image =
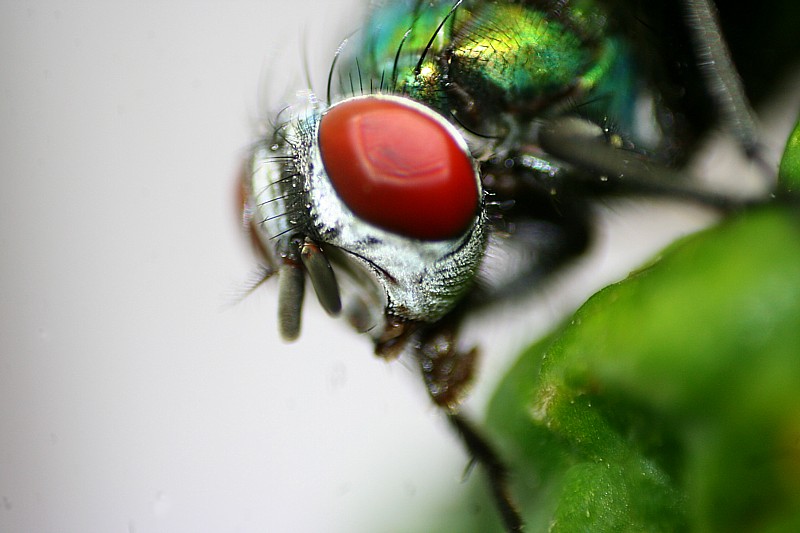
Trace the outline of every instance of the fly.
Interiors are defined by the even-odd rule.
[[[473,377],[478,349],[462,349],[457,343],[459,326],[470,312],[518,293],[586,250],[591,234],[590,201],[607,195],[672,195],[724,209],[742,206],[742,201],[699,188],[684,178],[680,165],[687,159],[696,128],[682,111],[682,93],[660,88],[671,72],[660,72],[637,48],[626,26],[646,24],[635,15],[622,18],[617,3],[592,0],[514,2],[404,0],[375,6],[355,44],[338,50],[329,75],[327,103],[307,96],[278,115],[271,135],[256,145],[246,183],[246,214],[267,268],[265,277],[278,275],[280,332],[288,340],[298,337],[307,277],[320,303],[331,316],[343,314],[356,330],[372,337],[376,354],[387,359],[409,354],[417,363],[431,399],[443,409],[476,461],[486,468],[499,511],[508,531],[521,531],[522,521],[510,495],[504,466],[490,445],[457,410]],[[757,137],[751,113],[718,28],[712,5],[706,1],[684,0],[688,26],[706,80],[702,95],[715,103],[724,126],[736,133],[743,149],[757,159]],[[512,271],[492,265],[495,250],[509,246],[521,250],[523,259]]]

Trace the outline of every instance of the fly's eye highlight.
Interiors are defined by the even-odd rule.
[[[322,117],[319,126],[319,151],[327,174],[337,194],[352,211],[366,222],[403,236],[421,240],[442,240],[454,238],[464,233],[474,221],[480,202],[479,185],[475,167],[463,141],[454,128],[417,105],[410,104],[399,98],[370,96],[349,99],[334,106]]]

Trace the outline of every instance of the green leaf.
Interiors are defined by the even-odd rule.
[[[632,531],[800,531],[800,219],[797,207],[773,205],[739,215],[671,246],[646,268],[594,295],[559,332],[527,349],[501,383],[489,408],[487,431],[510,466],[516,495],[530,531]],[[448,511],[446,531],[501,531],[485,491],[477,485],[459,525]]]
[[[780,164],[778,177],[782,187],[789,192],[795,192],[800,191],[800,119],[799,119],[787,142],[782,159]]]

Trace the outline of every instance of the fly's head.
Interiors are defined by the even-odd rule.
[[[246,215],[270,269],[279,279],[279,327],[284,338],[291,340],[298,336],[306,276],[324,309],[333,316],[342,310],[357,330],[370,333],[380,354],[395,354],[425,325],[435,323],[451,312],[473,285],[485,249],[487,232],[483,190],[476,165],[461,135],[451,124],[421,104],[399,96],[368,95],[349,98],[327,108],[311,99],[280,114],[272,136],[256,146],[245,188],[247,193]]]

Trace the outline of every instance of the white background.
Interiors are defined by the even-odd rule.
[[[0,346],[0,532],[239,532],[398,531],[426,508],[426,499],[457,492],[466,458],[408,366],[374,359],[369,343],[309,304],[301,341],[287,346],[276,335],[276,291],[271,285],[240,301],[256,266],[237,221],[235,186],[239,165],[261,117],[304,84],[301,61],[306,47],[315,85],[323,88],[329,60],[340,38],[358,27],[359,15],[343,3],[327,5],[311,0],[211,1],[22,2],[0,1]],[[665,242],[699,224],[698,211],[623,206],[607,210],[600,250],[572,275],[538,293],[535,305],[510,325],[520,312],[504,309],[475,321],[487,366],[469,409],[476,414],[510,355],[605,282],[618,278]]]

